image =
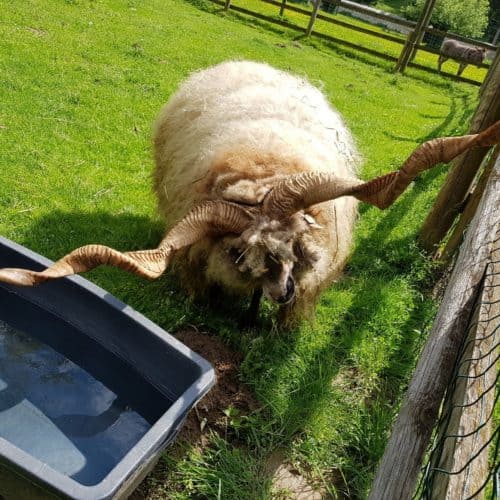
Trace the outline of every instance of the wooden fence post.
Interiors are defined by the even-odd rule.
[[[437,257],[444,262],[448,262],[458,248],[463,238],[465,231],[476,211],[480,200],[500,150],[498,145],[493,152],[479,180],[472,193],[468,199],[465,208],[451,234],[450,235],[442,252],[438,252]]]
[[[465,153],[455,160],[442,188],[439,193],[433,206],[422,226],[419,236],[419,243],[428,253],[434,253],[437,246],[445,236],[463,205],[464,200],[484,157],[489,148],[476,148]],[[469,133],[473,134],[485,129],[500,119],[500,65],[497,61],[500,57],[500,50],[498,50],[494,63],[491,68],[486,87],[482,90],[480,102],[472,119]]]
[[[485,89],[489,86],[489,82],[492,77],[497,74],[500,63],[500,44],[496,50],[495,56],[493,60],[489,70],[480,88],[479,94],[481,97]]]
[[[420,45],[425,35],[426,30],[428,26],[434,9],[434,4],[431,9],[430,7],[425,14],[422,23],[422,28],[415,40],[415,43],[413,47],[409,58],[409,62],[413,61],[416,56],[418,49],[418,45]]]
[[[415,28],[409,35],[400,55],[400,56],[396,65],[395,71],[404,72],[409,62],[412,55],[416,49],[415,49],[418,42],[422,37],[435,5],[436,0],[427,0],[423,8],[422,12]]]
[[[280,9],[279,15],[280,17],[284,15],[284,13],[286,5],[286,0],[282,0],[282,3]]]
[[[306,36],[308,37],[311,35],[314,24],[321,4],[321,0],[315,0],[314,4],[313,5],[313,11],[312,11],[308,26],[306,30]]]
[[[420,357],[380,464],[368,500],[408,499],[412,497],[422,462],[446,387],[451,377],[458,352],[471,316],[478,290],[495,244],[500,218],[500,206],[498,202],[498,192],[500,192],[500,159],[497,160],[483,197],[469,229],[452,274],[441,305],[426,343]]]
[[[412,44],[412,40],[414,36],[415,30],[412,30],[407,36],[406,40],[396,64],[395,71],[403,73],[406,67],[408,60],[406,58]],[[405,62],[406,59],[406,64]]]
[[[484,495],[475,495],[487,479],[489,471],[487,443],[491,440],[493,429],[493,411],[495,400],[495,391],[489,389],[495,386],[497,376],[496,361],[500,336],[497,319],[500,313],[500,233],[497,233],[496,243],[493,247],[489,266],[486,271],[481,293],[478,298],[474,314],[470,322],[470,329],[457,372],[454,376],[455,384],[443,407],[444,418],[436,439],[443,445],[431,462],[431,500],[445,500],[459,498],[485,498]]]
[[[231,2],[231,0],[225,0],[224,10],[227,11],[229,10]]]

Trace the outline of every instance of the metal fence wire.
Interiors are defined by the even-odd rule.
[[[490,260],[487,265],[475,306],[468,325],[441,408],[434,432],[434,436],[414,498],[434,500],[500,499],[500,466],[499,459],[500,437],[500,414],[498,400],[500,393],[499,373],[500,345],[500,230],[499,226]]]

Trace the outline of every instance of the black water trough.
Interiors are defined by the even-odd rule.
[[[47,282],[35,288],[16,287],[0,283],[0,496],[7,500],[28,500],[66,498],[95,500],[127,497],[154,465],[163,449],[174,439],[188,412],[215,382],[214,370],[209,363],[147,319],[103,290],[78,276]],[[19,267],[40,270],[50,265],[50,261],[0,236],[0,267]]]

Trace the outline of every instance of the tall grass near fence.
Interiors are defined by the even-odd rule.
[[[212,4],[171,0],[114,0],[90,1],[29,0],[4,2],[0,27],[0,103],[0,233],[54,259],[85,243],[98,242],[125,250],[154,246],[163,234],[150,187],[151,158],[150,129],[157,111],[189,72],[232,58],[260,60],[305,76],[321,88],[346,119],[366,160],[361,174],[365,179],[397,168],[417,144],[432,137],[462,132],[475,105],[476,93],[471,87],[443,82],[438,87],[416,79],[400,77],[344,54],[300,44],[268,29],[212,13]],[[276,447],[312,482],[333,494],[359,498],[365,494],[386,440],[395,411],[436,307],[428,291],[434,277],[432,265],[419,253],[414,239],[443,177],[443,168],[426,174],[386,213],[362,206],[352,257],[344,278],[325,293],[318,308],[316,323],[286,334],[274,330],[270,306],[264,308],[264,328],[246,333],[237,328],[240,304],[213,310],[187,302],[174,275],[152,283],[113,269],[97,269],[87,276],[170,331],[189,323],[211,331],[245,356],[240,372],[264,408],[241,422],[238,443],[212,439],[206,452],[191,450],[179,455],[166,454],[167,468],[157,470],[151,482],[150,498],[182,498],[220,491],[223,499],[236,487],[240,498],[255,499],[255,484],[260,484],[259,496],[269,496],[270,482],[263,464]]]

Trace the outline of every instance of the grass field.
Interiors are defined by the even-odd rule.
[[[0,233],[53,259],[85,243],[98,242],[126,250],[155,246],[162,233],[150,187],[151,158],[150,129],[156,113],[189,72],[235,57],[263,61],[307,77],[320,86],[348,123],[366,160],[361,177],[368,178],[397,168],[418,143],[433,137],[464,132],[476,102],[478,89],[426,75],[422,78],[396,76],[381,67],[324,46],[294,45],[292,34],[219,13],[204,1],[159,0],[5,0],[0,23],[0,145]],[[272,326],[272,307],[264,308],[271,326],[244,333],[237,328],[239,305],[222,310],[210,310],[185,300],[173,275],[152,283],[113,269],[97,269],[86,276],[171,332],[188,324],[213,332],[244,356],[240,374],[262,405],[262,409],[232,424],[239,438],[232,442],[213,436],[203,452],[185,445],[167,453],[148,484],[149,498],[194,498],[255,499],[272,498],[270,479],[263,464],[277,448],[302,473],[333,497],[364,498],[416,359],[437,308],[428,291],[435,277],[431,263],[423,257],[415,243],[416,234],[445,174],[442,167],[426,174],[387,212],[362,206],[353,253],[345,277],[323,295],[314,323],[285,334]]]

